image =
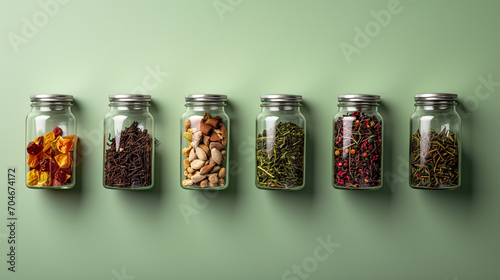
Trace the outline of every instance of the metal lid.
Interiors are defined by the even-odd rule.
[[[227,95],[206,94],[205,94],[193,94],[189,95],[186,95],[185,98],[186,102],[226,102],[227,100]]]
[[[445,93],[425,93],[423,94],[416,94],[414,97],[415,101],[457,101],[458,97],[458,95],[457,94]]]
[[[300,95],[263,95],[260,97],[261,101],[262,102],[302,102],[302,96]]]
[[[66,95],[46,94],[40,94],[38,95],[31,95],[30,97],[30,101],[33,102],[72,102],[73,100],[73,96],[71,95]]]
[[[371,102],[376,103],[380,102],[380,96],[378,95],[358,94],[349,94],[347,95],[339,95],[338,97],[338,101],[341,102]]]
[[[118,94],[116,95],[109,95],[109,101],[112,102],[150,102],[151,100],[151,95],[146,95],[126,94]]]

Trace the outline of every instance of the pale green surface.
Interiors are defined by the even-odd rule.
[[[79,172],[80,186],[70,191],[32,190],[24,187],[24,177],[18,179],[18,273],[6,271],[6,226],[0,226],[0,279],[121,279],[122,268],[136,279],[280,279],[285,271],[312,255],[318,243],[315,238],[329,235],[340,245],[326,261],[320,263],[308,279],[500,279],[498,158],[500,86],[487,98],[479,102],[464,121],[464,175],[462,187],[458,191],[442,192],[414,190],[407,185],[404,164],[408,154],[409,118],[413,108],[413,94],[430,91],[457,92],[462,100],[473,99],[480,75],[500,82],[500,39],[498,35],[500,4],[496,1],[401,1],[403,10],[358,54],[348,64],[339,47],[340,42],[353,43],[355,26],[363,27],[373,19],[369,12],[385,9],[389,1],[245,1],[220,20],[211,1],[71,1],[15,54],[7,38],[9,32],[20,33],[23,17],[31,18],[40,8],[37,1],[0,0],[0,92],[1,100],[0,181],[3,187],[0,196],[0,224],[6,224],[6,166],[24,167],[24,119],[29,110],[29,95],[36,93],[72,93],[77,101],[75,108],[84,157]],[[102,120],[108,109],[107,95],[127,92],[141,84],[149,66],[156,67],[171,74],[152,90],[157,138],[163,142],[157,152],[155,187],[150,192],[107,191],[101,184],[102,146]],[[179,185],[179,119],[184,109],[184,95],[199,92],[228,94],[232,129],[232,157],[237,165],[229,188],[202,205],[196,203],[203,193],[181,189]],[[331,185],[331,130],[337,95],[346,93],[381,94],[386,128],[385,172],[398,176],[392,186],[386,176],[382,190],[372,192],[336,191]],[[254,185],[253,145],[255,118],[259,111],[259,95],[273,93],[304,94],[307,125],[307,184],[304,190],[296,192],[277,192],[258,190]],[[187,225],[179,209],[180,205],[203,208]]]

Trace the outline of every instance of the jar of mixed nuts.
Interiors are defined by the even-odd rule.
[[[151,99],[151,95],[134,95],[125,94],[121,95],[109,95],[109,104],[110,110],[106,115],[104,121],[104,154],[103,183],[104,187],[111,189],[125,189],[142,190],[149,189],[153,186],[154,178],[154,150],[155,152],[154,118],[149,110]]]
[[[225,111],[227,95],[198,94],[185,96],[186,104],[185,103],[186,111],[181,117],[181,172],[181,186],[186,189],[202,189],[219,190],[227,188],[228,181],[229,140],[230,124],[230,120]]]
[[[261,98],[261,111],[256,120],[256,187],[263,189],[292,190],[298,190],[303,188],[305,184],[305,137],[306,121],[300,109],[302,104],[302,95],[263,95]]]
[[[339,112],[334,116],[333,135],[333,187],[340,189],[361,189],[365,190],[370,189],[379,189],[382,185],[383,164],[382,160],[383,128],[383,119],[378,110],[380,103],[380,96],[376,95],[339,95],[338,100]]]
[[[71,188],[75,185],[77,144],[76,129],[76,119],[71,109],[73,100],[73,95],[34,95],[30,97],[31,101],[31,112],[27,115],[26,122],[26,186],[30,188],[46,188],[67,189]]]
[[[461,161],[461,118],[456,109],[458,95],[446,93],[415,94],[415,112],[412,114],[410,122],[410,186],[414,188],[425,189],[455,189],[459,187],[461,182],[461,173],[460,169]]]

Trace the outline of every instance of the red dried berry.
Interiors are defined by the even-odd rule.
[[[59,166],[55,160],[51,159],[50,160],[50,171],[52,172],[56,172],[54,171],[58,170]]]
[[[66,174],[67,174],[71,175],[72,171],[72,169],[68,168],[59,168],[59,171],[61,171],[65,173]]]
[[[52,186],[62,186],[62,183],[56,179],[53,179],[52,182]]]
[[[43,148],[35,143],[34,142],[30,142],[27,147],[27,150],[28,154],[32,155],[36,155],[41,152]]]
[[[55,139],[56,138],[62,135],[62,130],[58,127],[56,126],[53,131],[55,135]]]
[[[43,159],[45,160],[40,160],[39,164],[40,166],[41,171],[45,172],[49,171],[50,167],[50,163],[49,159]]]
[[[29,171],[34,170],[34,169],[39,171],[40,169],[40,165],[38,164],[37,166],[33,168],[34,167],[30,167],[29,170]]]
[[[59,181],[60,182],[65,182],[66,180],[66,173],[64,171],[60,170],[55,173],[55,179]]]

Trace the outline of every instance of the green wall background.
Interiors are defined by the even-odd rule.
[[[14,279],[307,279],[500,279],[499,188],[498,184],[500,75],[499,1],[474,1],[386,0],[374,1],[283,1],[240,0],[142,1],[137,0],[39,1],[0,0],[0,96],[1,100],[0,181],[0,279]],[[455,92],[460,96],[463,125],[463,185],[459,190],[446,192],[414,190],[408,186],[406,164],[409,136],[409,118],[413,110],[413,94],[423,92]],[[157,152],[155,187],[150,191],[138,192],[106,190],[101,185],[102,147],[102,120],[108,109],[108,94],[138,92],[145,87],[153,97],[157,137],[162,143]],[[29,95],[40,93],[73,93],[82,157],[77,188],[67,191],[33,190],[24,187],[24,118],[30,109]],[[331,163],[332,119],[337,110],[337,95],[347,93],[381,94],[385,121],[385,184],[381,190],[372,192],[334,190],[331,186]],[[184,109],[184,95],[193,93],[226,93],[230,99],[227,110],[232,120],[232,176],[229,188],[216,195],[179,188],[179,119]],[[303,94],[307,123],[307,186],[299,192],[262,191],[254,187],[253,149],[255,118],[260,109],[259,95],[276,93]],[[7,167],[18,167],[17,196],[17,273],[7,272]],[[392,17],[379,24],[373,14],[383,15],[389,6]],[[364,42],[356,30],[368,28],[370,35]],[[317,249],[321,241],[334,243],[331,250]],[[352,55],[344,55],[341,46],[351,45]],[[294,274],[293,265],[301,266],[302,274]],[[183,216],[182,209],[191,211],[190,217]]]

